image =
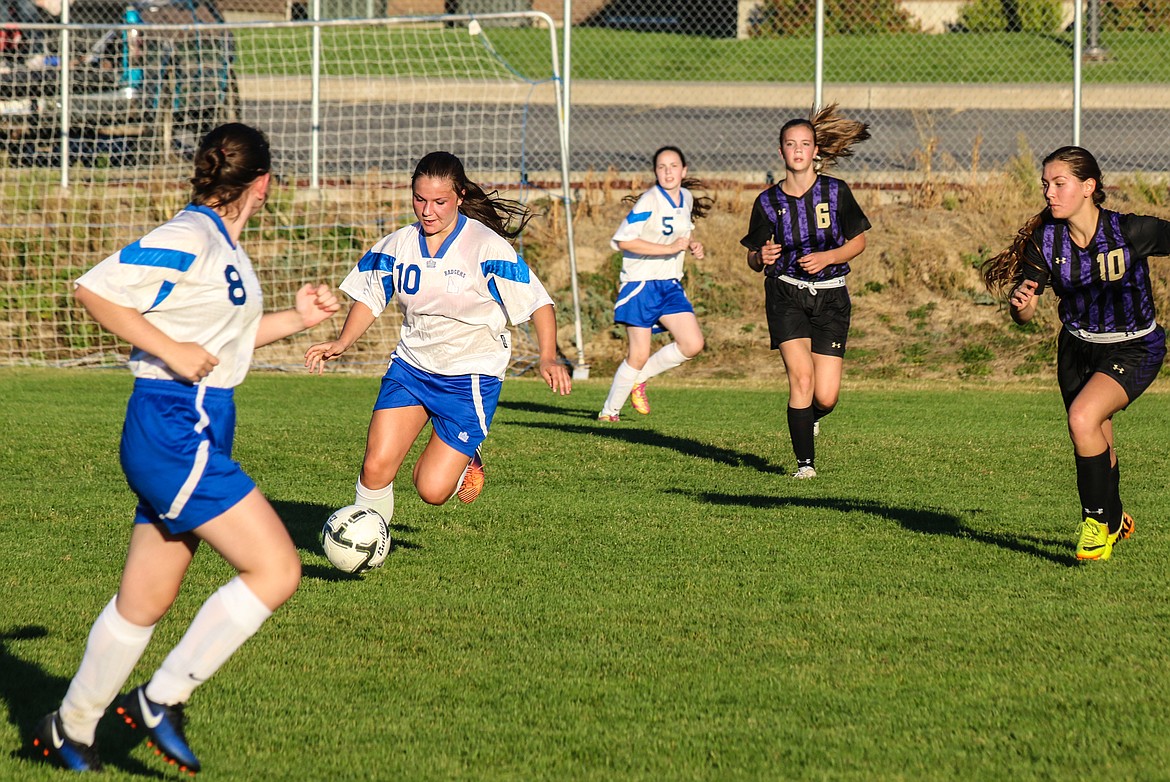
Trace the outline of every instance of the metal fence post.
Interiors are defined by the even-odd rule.
[[[60,72],[59,83],[61,112],[60,119],[60,186],[67,189],[70,184],[69,175],[69,130],[71,109],[70,105],[71,83],[71,33],[68,26],[70,21],[70,0],[63,0],[61,14],[62,28],[60,38]]]
[[[311,189],[316,190],[320,189],[320,128],[321,94],[321,27],[318,23],[312,26],[311,47],[311,88],[310,127],[310,169],[309,184]],[[321,0],[311,0],[311,17],[314,22],[321,22]]]
[[[1073,62],[1073,113],[1072,144],[1080,147],[1082,110],[1083,25],[1083,4],[1080,0],[1074,3],[1074,39]]]

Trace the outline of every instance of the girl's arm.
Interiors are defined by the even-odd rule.
[[[802,269],[806,272],[812,274],[819,272],[829,265],[841,264],[852,260],[861,254],[866,248],[866,238],[864,232],[849,240],[839,247],[825,251],[811,253],[802,257],[798,262]]]
[[[348,314],[340,334],[335,340],[313,345],[305,353],[305,366],[312,372],[322,373],[326,361],[341,355],[359,339],[374,321],[375,317],[369,306],[359,301],[355,301]]]
[[[639,238],[615,242],[621,250],[634,254],[648,256],[672,256],[689,249],[691,243],[689,235],[680,238],[669,244],[662,245]]]
[[[264,314],[261,318],[255,344],[257,348],[279,340],[319,324],[339,310],[340,304],[327,284],[315,285],[306,284],[297,293],[294,307],[286,310]]]
[[[172,372],[190,382],[196,383],[205,378],[220,361],[197,342],[177,342],[159,329],[135,309],[119,305],[104,298],[84,286],[78,286],[75,291],[75,297],[102,327],[139,349],[162,360]]]
[[[554,392],[558,392],[562,395],[568,395],[571,391],[571,378],[565,367],[557,358],[556,325],[554,310],[552,304],[545,304],[534,311],[531,317],[534,327],[540,353],[540,372],[545,381]]]
[[[1009,299],[1010,313],[1014,322],[1021,325],[1030,321],[1034,315],[1037,308],[1039,298],[1036,292],[1039,283],[1032,280],[1024,280],[1014,289]]]

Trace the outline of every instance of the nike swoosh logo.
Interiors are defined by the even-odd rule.
[[[163,717],[162,713],[156,714],[152,712],[149,705],[149,701],[145,698],[143,690],[139,689],[138,694],[139,704],[145,726],[150,729],[153,729],[161,723]]]
[[[51,724],[51,737],[53,745],[55,749],[60,749],[63,747],[64,741],[60,736],[57,727],[57,721],[55,718]]]

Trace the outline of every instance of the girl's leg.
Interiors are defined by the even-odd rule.
[[[470,457],[447,444],[433,433],[415,465],[413,472],[413,479],[420,498],[429,504],[441,505],[451,498],[457,489],[464,471],[468,466]]]
[[[655,376],[678,366],[696,356],[704,347],[704,339],[697,319],[693,312],[684,312],[662,316],[661,321],[675,340],[657,351],[645,361],[637,378],[637,383],[642,383]],[[650,344],[647,340],[647,351]]]
[[[1068,428],[1074,447],[1078,492],[1082,506],[1083,526],[1076,556],[1083,559],[1108,558],[1111,546],[1102,539],[1097,526],[1104,525],[1112,536],[1120,530],[1122,521],[1119,494],[1116,489],[1112,455],[1112,416],[1130,402],[1125,391],[1113,378],[1101,373],[1095,373],[1072,401],[1068,410]]]
[[[295,592],[300,580],[301,565],[298,553],[279,516],[258,489],[253,489],[245,498],[223,514],[195,529],[194,534],[205,541],[240,573],[207,599],[178,644],[166,658],[147,686],[146,697],[158,704],[185,703],[197,685],[214,674],[239,646],[256,632],[267,618]]]
[[[813,437],[814,420],[812,407],[814,391],[814,375],[815,367],[810,338],[801,338],[781,342],[780,349],[788,377],[790,392],[787,414],[788,424],[797,466],[796,476],[803,477],[815,475],[815,449]]]
[[[393,482],[408,452],[430,417],[422,406],[411,406],[374,410],[368,430],[366,450],[355,492],[355,504],[374,509],[389,523],[393,515],[394,505]]]
[[[832,412],[838,402],[843,371],[843,358],[821,354],[811,354],[814,367],[814,382],[812,404],[814,420],[814,426],[822,418]]]
[[[629,348],[628,357],[617,369],[608,395],[598,418],[616,418],[627,400],[641,370],[645,365],[649,356],[651,340],[651,329],[646,327],[627,326]]]
[[[155,624],[171,606],[198,544],[197,538],[189,534],[176,536],[153,524],[135,524],[119,591],[101,613],[91,629],[83,657],[60,708],[62,724],[69,737],[84,744],[93,745],[97,723],[127,680],[148,644]]]

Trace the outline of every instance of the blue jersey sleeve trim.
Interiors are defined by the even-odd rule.
[[[375,252],[371,250],[366,252],[358,262],[358,271],[363,272],[367,272],[376,271],[390,273],[392,272],[396,258],[388,254]]]
[[[153,310],[163,302],[168,297],[175,287],[175,283],[170,281],[165,281],[161,286],[155,300],[147,311]]]
[[[481,270],[485,277],[493,275],[500,278],[520,283],[527,284],[530,280],[530,271],[527,265],[518,255],[516,260],[500,259],[491,259],[481,262]]]
[[[627,216],[626,220],[628,224],[632,225],[641,222],[647,221],[651,215],[651,211],[641,212],[635,212],[631,211]]]
[[[141,246],[140,241],[136,241],[123,248],[119,256],[119,262],[124,264],[165,268],[186,272],[190,267],[196,258],[195,254],[173,249],[161,248],[146,248]]]
[[[489,292],[494,300],[502,306],[504,305],[496,283],[496,279],[489,279],[487,285]]]

